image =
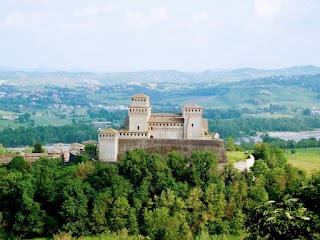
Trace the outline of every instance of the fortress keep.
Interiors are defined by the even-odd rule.
[[[148,96],[142,94],[138,94],[131,97],[128,112],[129,117],[125,119],[125,125],[118,131],[111,128],[99,132],[99,160],[107,162],[115,162],[120,157],[125,154],[125,150],[131,150],[137,148],[145,149],[146,151],[163,154],[169,151],[176,150],[184,154],[189,154],[195,150],[211,150],[217,153],[219,163],[227,162],[225,153],[223,140],[220,140],[218,134],[208,134],[208,120],[202,117],[202,107],[195,104],[190,104],[183,106],[181,114],[157,113],[152,113],[151,109],[150,100]]]

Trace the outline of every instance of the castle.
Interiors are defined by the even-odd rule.
[[[189,155],[193,150],[211,150],[217,153],[219,162],[227,162],[223,141],[219,139],[218,134],[208,134],[208,120],[202,117],[202,107],[195,104],[190,104],[183,106],[181,114],[159,113],[152,113],[151,109],[150,100],[148,96],[142,94],[138,94],[131,97],[128,112],[129,117],[125,119],[125,125],[118,131],[111,128],[100,131],[98,136],[99,142],[99,160],[107,162],[114,162],[128,150],[139,148],[145,149],[146,151],[157,152],[164,155],[167,151],[176,150]]]

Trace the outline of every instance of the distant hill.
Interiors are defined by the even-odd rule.
[[[0,80],[6,84],[20,86],[34,86],[38,85],[45,86],[52,85],[63,87],[69,87],[95,85],[112,85],[122,83],[134,83],[138,84],[143,83],[159,83],[164,82],[178,84],[198,83],[205,82],[213,83],[230,82],[235,82],[243,80],[251,80],[259,78],[264,78],[274,76],[314,75],[320,73],[320,67],[309,65],[305,66],[297,66],[281,69],[273,69],[269,70],[250,68],[243,68],[231,70],[220,70],[216,71],[210,70],[199,72],[184,72],[173,70],[151,71],[127,72],[103,73],[81,72],[76,72],[56,71],[52,72],[46,71],[19,71],[4,67],[0,67]]]

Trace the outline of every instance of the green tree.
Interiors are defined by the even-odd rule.
[[[60,213],[62,218],[62,229],[67,232],[69,232],[75,235],[87,235],[91,233],[89,226],[89,207],[88,205],[91,197],[92,191],[91,186],[87,183],[83,183],[80,179],[71,180],[65,182],[65,186],[62,190],[62,202],[61,209]]]
[[[236,149],[236,145],[233,138],[232,137],[228,137],[226,140],[226,147],[227,151],[235,151]]]
[[[41,143],[39,142],[37,142],[34,146],[33,151],[31,152],[36,153],[43,153],[44,151],[44,150]]]
[[[187,164],[188,164],[187,158],[180,153],[176,151],[173,151],[168,153],[167,161],[168,165],[172,172],[172,176],[179,181],[184,181],[184,180],[186,177]]]
[[[5,152],[3,145],[0,143],[0,155],[3,155]]]
[[[110,210],[110,214],[109,216],[111,229],[115,232],[116,232],[122,229],[126,228],[130,231],[129,232],[133,234],[138,233],[138,226],[135,214],[128,201],[125,197],[119,197],[112,203],[112,207]]]
[[[209,151],[194,151],[188,160],[190,165],[187,174],[187,179],[188,183],[192,186],[204,186],[210,184],[215,176],[217,175],[217,171],[218,161],[216,156],[213,152]]]
[[[319,220],[319,216],[313,212],[307,210],[302,203],[297,200],[299,199],[289,199],[281,202],[269,201],[259,207],[255,208],[251,216],[248,220],[249,230],[249,235],[248,239],[319,239],[320,235],[319,234],[320,227]]]
[[[12,229],[16,236],[22,236],[31,237],[38,236],[44,233],[45,228],[45,224],[46,212],[41,209],[41,205],[33,200],[35,192],[35,188],[31,181],[27,179],[20,183],[21,185],[21,189],[22,195],[19,199],[19,209],[15,215],[13,224]]]
[[[89,144],[85,145],[85,152],[88,153],[89,156],[93,158],[96,156],[97,152],[97,146],[93,144]]]
[[[28,164],[22,156],[18,156],[14,157],[7,165],[7,168],[10,170],[14,170],[12,169],[19,171],[26,171],[28,167]]]
[[[312,114],[312,112],[310,108],[307,108],[303,110],[302,114],[306,116],[311,116]]]
[[[113,200],[114,200],[111,196],[111,195],[110,191],[104,191],[106,192],[101,192],[97,194],[94,198],[94,199],[91,216],[92,221],[90,225],[93,232],[97,234],[97,233],[101,233],[110,230],[110,223],[108,220],[108,216],[110,212],[112,205]]]
[[[271,152],[270,153],[270,148],[269,144],[265,143],[257,143],[254,147],[253,156],[254,156],[256,160],[263,159],[261,160],[266,160],[270,158]]]
[[[190,228],[195,235],[197,235],[198,231],[202,230],[206,224],[209,218],[206,211],[205,210],[205,206],[203,202],[202,203],[203,192],[200,187],[197,187],[190,190],[189,196],[186,200],[186,204],[189,210],[189,216],[188,216]]]
[[[224,221],[225,215],[225,208],[227,203],[223,192],[224,190],[224,185],[222,181],[218,181],[218,183],[212,183],[206,188],[203,200],[204,204],[206,204],[207,210],[206,216],[208,220],[208,232],[213,235],[218,235],[224,233],[226,232],[224,231],[228,228],[226,225],[226,221]]]
[[[170,240],[177,239],[192,239],[192,234],[191,234],[189,226],[187,225],[184,217],[178,214],[173,216],[170,214],[170,210],[166,207],[162,207],[160,208],[156,208],[152,210],[147,211],[144,213],[145,229],[147,234],[153,239],[166,239]]]

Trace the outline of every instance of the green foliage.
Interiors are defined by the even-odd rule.
[[[254,210],[248,223],[250,224],[249,229],[250,234],[248,239],[316,239],[320,238],[319,231],[320,224],[318,215],[304,207],[304,205],[297,199],[289,199],[280,202],[269,201]]]
[[[76,156],[75,162],[76,164],[79,163],[85,163],[90,161],[91,160],[89,156],[90,155],[84,154],[79,154],[77,155]]]
[[[302,114],[307,116],[311,116],[312,114],[312,112],[310,108],[307,108],[303,110]]]
[[[224,166],[223,173],[217,170],[218,163],[215,155],[208,151],[196,151],[190,156],[184,156],[177,152],[169,152],[166,158],[140,150],[129,151],[117,164],[108,164],[98,161],[83,161],[65,166],[57,159],[42,158],[29,166],[20,156],[0,168],[0,210],[1,236],[24,237],[30,238],[54,234],[58,238],[60,233],[67,233],[71,236],[97,235],[105,239],[129,239],[132,235],[139,239],[143,239],[142,235],[152,239],[227,239],[230,234],[244,236],[248,230],[250,239],[266,236],[270,238],[279,234],[290,236],[298,233],[298,228],[302,229],[300,233],[310,238],[319,232],[319,204],[320,174],[316,172],[308,178],[304,172],[287,164],[281,150],[271,147],[265,143],[255,146],[257,156],[260,156],[249,173],[241,175],[231,164]],[[287,202],[292,197],[299,197],[300,202]],[[278,201],[273,205],[264,204],[270,199]],[[271,219],[277,213],[277,220]],[[289,220],[292,216],[296,221]]]
[[[7,164],[7,168],[10,170],[16,169],[15,170],[23,172],[23,171],[27,170],[28,166],[27,162],[25,160],[22,156],[17,156],[15,157]]]
[[[23,123],[30,122],[30,120],[31,114],[29,113],[25,113],[21,115],[19,115],[18,119],[20,123]]]
[[[230,137],[229,136],[226,140],[226,147],[227,151],[234,151],[236,150],[236,146],[234,142],[234,139]]]
[[[0,155],[3,155],[5,152],[3,145],[0,143]]]
[[[267,134],[264,134],[262,137],[263,142],[267,143],[271,146],[273,147],[277,147],[281,148],[285,150],[287,149],[291,149],[291,153],[293,153],[293,154],[297,151],[293,148],[301,149],[302,148],[313,148],[320,147],[320,141],[313,137],[306,139],[302,139],[298,141],[290,140],[286,140],[288,141],[278,138],[271,137]]]
[[[9,128],[0,131],[0,142],[6,147],[32,146],[38,141],[44,144],[61,142],[68,143],[80,142],[84,141],[88,139],[97,139],[97,130],[93,126],[89,125],[82,125],[51,126],[22,127],[20,127],[15,129]]]
[[[192,186],[204,186],[211,183],[213,180],[213,176],[217,173],[218,161],[215,154],[211,152],[207,151],[194,151],[188,160],[190,166],[189,167],[187,171],[187,179],[188,183]]]
[[[177,213],[173,217],[170,213],[170,210],[166,207],[162,207],[160,208],[156,208],[152,210],[146,211],[144,219],[146,226],[146,231],[148,235],[153,239],[192,239],[192,235],[190,231],[189,227],[184,217]]]
[[[222,138],[226,139],[227,137],[231,137],[235,139],[241,137],[252,136],[256,136],[256,132],[282,131],[306,131],[315,129],[320,127],[320,116],[299,116],[299,117],[289,118],[254,118],[252,117],[248,118],[226,119],[209,119],[209,132],[218,132]]]
[[[63,189],[61,198],[62,198],[60,214],[62,218],[62,228],[64,231],[73,233],[77,235],[85,235],[90,234],[90,230],[86,227],[89,223],[89,206],[88,206],[90,198],[91,192],[91,188],[88,183],[84,183],[79,179],[75,180],[70,180],[65,183],[67,185]]]
[[[42,144],[39,142],[37,142],[34,146],[33,151],[31,152],[36,153],[43,153],[44,151],[43,147],[42,149]]]

